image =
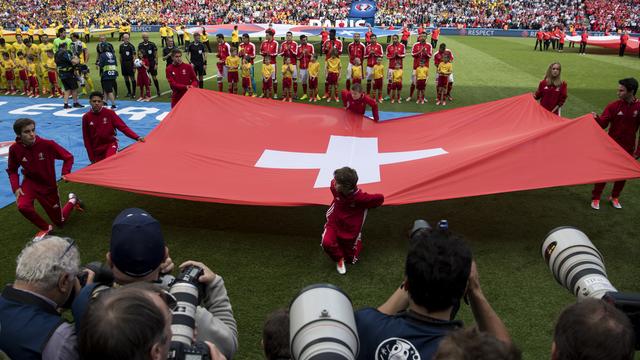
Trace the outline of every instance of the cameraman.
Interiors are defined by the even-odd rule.
[[[61,359],[65,360],[78,359],[75,328],[63,319],[58,311],[68,300],[73,290],[79,290],[80,285],[76,277],[79,271],[80,258],[74,240],[48,236],[38,241],[28,243],[17,258],[15,282],[6,286],[0,296],[0,323],[2,327],[0,334],[0,350],[13,359],[27,360],[32,359]]]
[[[113,273],[115,283],[108,286],[118,286],[138,282],[158,282],[167,286],[173,278],[169,275],[164,275],[174,268],[160,228],[160,223],[144,210],[136,208],[130,208],[122,211],[113,222],[110,249],[106,256],[108,266]],[[197,341],[212,341],[228,359],[233,358],[238,346],[237,325],[222,277],[216,274],[203,264],[195,261],[188,261],[180,265],[181,269],[194,265],[202,268],[204,272],[198,281],[205,284],[204,296],[195,313],[195,323],[197,331]],[[74,318],[78,320],[83,318],[89,302],[98,297],[107,286],[94,284],[86,287],[76,299],[73,306]]]
[[[446,230],[421,229],[412,236],[412,245],[406,257],[404,282],[385,303],[376,309],[366,308],[356,312],[356,321],[361,344],[358,359],[376,359],[394,349],[403,348],[410,356],[418,356],[423,359],[431,359],[436,351],[441,340],[450,332],[463,326],[461,321],[454,320],[460,305],[460,300],[465,296],[469,300],[474,317],[480,331],[486,331],[505,343],[510,344],[511,340],[504,325],[484,296],[480,287],[477,269],[470,250],[460,237],[451,234]]]
[[[634,356],[634,348],[635,340],[633,328],[629,319],[624,313],[605,301],[594,299],[587,299],[569,306],[560,314],[555,327],[551,358],[555,360],[571,360],[575,359],[588,360],[608,359],[613,360],[632,360]]]
[[[79,335],[79,350],[83,359],[102,360],[124,360],[137,359],[162,360],[167,359],[170,347],[172,335],[171,325],[172,321],[171,308],[176,305],[175,299],[155,285],[143,282],[139,282],[107,291],[91,304],[86,316],[82,320],[82,330]],[[212,343],[207,343],[212,360],[227,360]]]

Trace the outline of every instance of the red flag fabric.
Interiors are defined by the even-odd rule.
[[[588,45],[593,45],[613,49],[619,49],[620,45],[620,35],[597,36],[593,36],[589,35],[587,42]],[[629,37],[627,43],[626,52],[637,53],[639,46],[639,38]],[[575,36],[566,36],[564,40],[579,43],[581,40],[581,35],[579,34]]]
[[[607,181],[640,177],[640,166],[599,127],[590,115],[573,120],[558,117],[539,106],[529,94],[478,105],[403,118],[379,123],[342,109],[251,98],[192,88],[174,109],[146,138],[146,143],[138,143],[109,158],[67,176],[68,180],[158,196],[210,202],[284,206],[327,204],[331,201],[329,186],[333,171],[341,166],[350,166],[358,170],[360,186],[367,192],[386,194],[386,204],[402,204],[532,189]]]

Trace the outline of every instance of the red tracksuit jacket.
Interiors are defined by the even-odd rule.
[[[609,126],[609,136],[615,140],[622,148],[630,154],[633,154],[636,147],[636,142],[638,130],[640,126],[640,100],[634,99],[633,103],[628,103],[623,100],[618,100],[613,102],[608,105],[600,116],[596,120],[603,129]],[[636,156],[638,155],[636,151]]]
[[[351,92],[345,89],[341,92],[343,104],[348,110],[357,114],[363,115],[365,112],[367,104],[372,108],[373,117],[376,122],[379,121],[378,106],[377,102],[366,95],[362,94],[358,100],[354,100],[351,94]]]
[[[7,172],[11,183],[12,191],[15,192],[20,186],[18,168],[22,166],[22,172],[25,178],[31,180],[44,193],[51,191],[56,191],[57,187],[55,168],[55,160],[63,160],[62,175],[70,173],[74,160],[73,155],[54,141],[42,138],[37,135],[34,144],[27,146],[23,144],[19,137],[9,150],[8,165]]]
[[[173,92],[172,97],[172,108],[176,104],[187,91],[187,86],[198,87],[198,81],[193,67],[191,64],[183,63],[179,65],[171,64],[166,68],[166,77]]]
[[[82,127],[84,144],[91,162],[95,162],[95,155],[104,152],[108,147],[117,142],[116,133],[116,129],[119,130],[131,139],[137,140],[139,136],[125,124],[123,120],[112,110],[103,107],[100,111],[95,114],[92,110],[82,116]]]
[[[345,197],[336,190],[335,185],[335,180],[332,180],[330,188],[334,198],[327,212],[327,227],[332,227],[336,232],[337,237],[344,239],[355,239],[361,231],[365,218],[367,209],[382,206],[385,197],[381,194],[369,194],[357,188],[354,192]]]
[[[551,111],[557,106],[561,107],[565,102],[567,98],[567,86],[566,82],[562,82],[561,86],[557,87],[552,85],[548,85],[545,79],[540,81],[539,86],[534,96],[535,99],[540,100],[540,105],[547,109],[547,110]],[[554,113],[558,114],[558,110]]]

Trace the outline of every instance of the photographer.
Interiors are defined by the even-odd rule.
[[[356,312],[356,321],[361,344],[358,359],[369,359],[378,358],[380,354],[400,348],[406,349],[410,356],[416,355],[423,359],[431,359],[436,351],[441,340],[450,332],[463,326],[461,321],[454,320],[462,298],[467,297],[479,330],[488,332],[505,343],[511,343],[507,330],[484,296],[479,283],[478,273],[469,248],[460,237],[451,234],[446,230],[421,229],[412,235],[412,245],[406,258],[405,277],[402,284],[385,303],[376,309],[366,308]]]
[[[634,345],[635,341],[633,329],[628,317],[621,311],[604,301],[595,299],[587,299],[569,306],[560,314],[555,327],[551,358],[555,360],[570,360],[574,359],[589,360],[605,359],[614,360],[631,360],[634,356]]]
[[[91,304],[88,311],[81,324],[83,330],[79,335],[79,350],[83,359],[102,360],[125,360],[136,359],[163,360],[168,358],[172,334],[171,324],[172,320],[171,309],[175,307],[177,301],[158,287],[149,283],[140,282],[107,291]],[[227,360],[212,343],[207,342],[208,349],[212,360]]]
[[[0,350],[11,358],[24,360],[33,359],[62,359],[66,360],[78,358],[75,329],[61,317],[58,311],[68,300],[73,290],[79,290],[79,284],[76,276],[79,271],[80,258],[74,240],[51,236],[47,236],[38,241],[28,243],[17,258],[15,282],[6,286],[0,296],[0,323],[2,327],[0,334]]]
[[[131,207],[122,211],[114,220],[109,251],[106,256],[108,266],[113,273],[115,284],[107,284],[115,286],[139,282],[158,282],[167,286],[174,278],[166,274],[174,268],[162,234],[159,222],[144,210]],[[197,266],[204,271],[197,281],[204,285],[204,295],[195,313],[195,324],[197,331],[197,341],[212,341],[227,358],[231,359],[238,348],[237,325],[222,277],[216,274],[203,264],[195,261],[188,261],[180,265],[181,271],[190,266]],[[104,285],[86,286],[74,302],[73,311],[75,319],[83,319],[88,303],[99,296],[105,289]]]

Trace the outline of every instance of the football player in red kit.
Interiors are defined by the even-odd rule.
[[[286,41],[282,42],[279,47],[279,55],[283,57],[283,64],[285,63],[285,59],[288,58],[290,59],[290,63],[293,69],[292,77],[293,87],[293,98],[296,99],[297,97],[298,83],[297,78],[298,80],[297,56],[298,54],[298,44],[293,40],[293,36],[291,31],[286,32]]]
[[[396,69],[396,64],[400,63],[400,68],[402,69],[403,62],[405,55],[405,46],[399,42],[399,38],[398,35],[392,35],[392,43],[387,46],[386,52],[386,56],[389,60],[388,77],[387,96],[384,100],[389,100],[392,87],[392,74],[394,69]]]
[[[307,42],[307,36],[303,34],[300,37],[300,43],[297,49],[297,54],[296,56],[299,61],[299,72],[302,83],[303,95],[300,99],[304,100],[308,98],[308,92],[307,94],[309,76],[308,69],[311,59],[315,53],[314,46],[308,43]],[[294,84],[294,92],[298,93],[296,89],[296,84]]]
[[[217,55],[218,60],[216,65],[217,65],[218,72],[217,79],[218,91],[223,92],[223,79],[228,79],[228,69],[226,65],[226,57],[230,56],[231,50],[231,45],[224,40],[224,35],[218,33],[216,36],[218,50]],[[206,64],[206,57],[205,62]]]
[[[365,57],[367,61],[366,77],[367,83],[366,87],[368,95],[371,95],[371,86],[373,78],[373,71],[374,67],[377,63],[378,58],[382,58],[384,54],[383,49],[381,44],[377,43],[377,37],[374,33],[370,37],[370,43],[366,47],[365,53]]]
[[[439,47],[439,51],[433,56],[434,60],[434,64],[436,69],[442,60],[445,54],[448,54],[450,63],[454,61],[454,57],[451,50],[447,49],[445,43],[441,43]],[[453,85],[454,79],[453,74],[450,74],[447,86],[446,95],[449,101],[453,101],[453,98],[451,96],[451,92]],[[438,77],[436,75],[436,84]]]
[[[368,194],[357,187],[358,176],[354,168],[344,167],[334,171],[334,178],[331,182],[330,190],[333,196],[333,200],[326,214],[327,221],[324,228],[321,245],[324,250],[337,264],[337,270],[339,274],[346,274],[346,262],[353,264],[357,262],[359,254],[362,248],[362,238],[361,233],[368,209],[382,206],[385,197],[381,194]]]
[[[638,81],[634,78],[626,78],[619,81],[618,92],[617,90],[618,100],[608,104],[601,115],[593,113],[594,118],[603,129],[609,127],[608,134],[615,141],[627,152],[636,158],[640,158],[640,151],[636,150],[638,138],[638,130],[640,126],[640,101],[635,97],[638,89]],[[614,208],[621,209],[622,206],[619,200],[620,195],[625,185],[625,180],[615,181],[609,200]],[[591,207],[597,211],[600,207],[600,199],[606,183],[596,183],[592,192],[592,198]]]
[[[119,130],[128,137],[139,142],[145,142],[144,137],[139,136],[125,124],[123,120],[113,111],[104,106],[104,96],[102,92],[96,91],[89,96],[91,108],[82,118],[82,128],[84,144],[90,161],[94,163],[113,155],[118,151],[118,142],[116,136],[116,129]]]
[[[73,155],[54,141],[42,138],[36,135],[35,128],[35,121],[27,118],[21,118],[14,122],[13,129],[17,136],[16,141],[9,149],[7,172],[9,176],[11,187],[15,195],[18,209],[25,217],[40,229],[35,238],[41,238],[53,231],[53,226],[43,219],[36,211],[34,205],[35,199],[39,202],[55,226],[62,227],[69,217],[74,208],[82,210],[82,204],[75,194],[70,193],[68,202],[61,208],[56,179],[55,166],[55,160],[63,160],[62,173],[63,177],[70,172],[74,161]],[[18,168],[22,167],[23,180],[20,184]]]

